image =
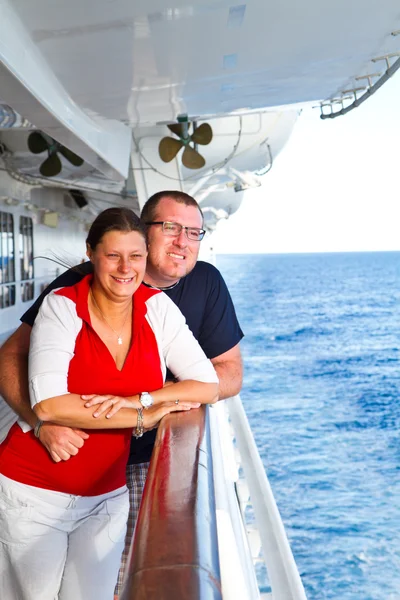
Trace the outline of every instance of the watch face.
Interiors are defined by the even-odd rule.
[[[148,408],[153,405],[154,401],[152,396],[147,392],[143,392],[140,397],[140,402],[144,408]]]

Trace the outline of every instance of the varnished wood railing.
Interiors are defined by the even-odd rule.
[[[120,600],[221,600],[221,593],[213,478],[207,406],[189,412],[173,413],[164,418],[160,425],[141,504],[126,581]]]

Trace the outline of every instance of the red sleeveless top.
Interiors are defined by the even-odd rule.
[[[66,461],[55,463],[40,441],[36,439],[32,430],[25,434],[16,423],[11,429],[6,439],[0,446],[0,473],[16,481],[33,486],[76,495],[89,496],[103,494],[125,485],[126,481],[125,471],[131,441],[132,429],[101,430],[88,430],[89,437],[77,454]],[[122,370],[118,370],[110,352],[91,326],[88,308],[88,296],[92,276],[88,276],[75,285],[54,292],[70,299],[76,306],[77,315],[82,321],[82,327],[76,339],[73,357],[69,365],[68,378],[68,392],[80,394],[110,394],[129,396],[145,391],[153,391],[162,387],[163,383],[159,352],[154,332],[145,317],[147,310],[145,301],[159,292],[141,285],[135,293],[133,299],[132,342]]]

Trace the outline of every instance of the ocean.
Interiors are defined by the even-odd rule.
[[[400,600],[400,253],[364,253],[292,255],[219,255],[217,263],[230,289],[245,337],[242,343],[245,371],[242,399],[287,532],[294,556],[309,600]]]

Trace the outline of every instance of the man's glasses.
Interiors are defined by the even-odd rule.
[[[193,227],[184,226],[175,222],[171,222],[165,221],[163,222],[147,222],[146,225],[162,225],[163,234],[167,236],[176,237],[180,235],[184,228],[186,236],[190,241],[201,241],[206,233],[206,230]]]

